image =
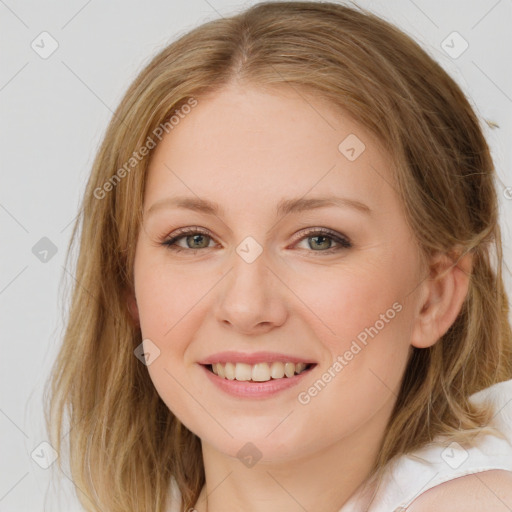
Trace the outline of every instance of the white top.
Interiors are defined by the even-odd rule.
[[[445,482],[459,477],[484,471],[500,469],[512,471],[512,379],[494,385],[471,396],[470,400],[474,403],[481,403],[489,399],[495,404],[496,414],[489,425],[501,431],[506,439],[491,435],[475,435],[473,446],[466,449],[454,442],[446,442],[442,436],[420,449],[398,457],[388,468],[368,512],[402,512],[420,495],[432,488]],[[338,512],[362,512],[361,502],[364,496],[358,491]],[[181,496],[173,478],[171,482],[172,505],[168,512],[179,512]]]
[[[367,512],[402,512],[420,495],[430,489],[447,481],[467,475],[489,470],[499,469],[512,471],[512,379],[494,385],[471,396],[470,400],[474,403],[481,403],[489,399],[495,404],[496,414],[489,424],[499,430],[507,439],[503,439],[493,435],[475,435],[473,446],[464,450],[458,443],[444,441],[442,435],[422,448],[401,456],[388,468],[383,481],[370,507]],[[357,504],[361,497],[357,494],[352,496],[339,512],[359,512],[363,510]]]

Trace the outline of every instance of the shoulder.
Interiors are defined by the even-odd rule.
[[[488,512],[509,512],[512,508],[512,471],[502,470],[489,470],[456,478],[436,486],[422,494],[407,508],[407,512],[480,512],[484,510]]]

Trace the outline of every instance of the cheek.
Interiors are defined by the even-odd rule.
[[[159,350],[158,355],[147,368],[151,380],[157,392],[169,409],[188,427],[194,429],[187,420],[196,415],[200,416],[201,411],[190,412],[191,406],[190,396],[184,390],[188,381],[190,368],[183,364],[189,342],[197,327],[197,315],[200,308],[200,299],[204,291],[193,286],[189,277],[162,263],[140,258],[137,262],[135,273],[135,285],[142,337],[154,343],[152,350]],[[194,390],[194,396],[198,399],[198,393]]]
[[[342,349],[360,333],[364,333],[366,328],[376,325],[379,331],[393,323],[397,323],[395,319],[400,316],[397,311],[403,304],[406,286],[405,280],[395,275],[386,267],[366,264],[354,269],[321,269],[317,272],[313,271],[302,274],[308,277],[293,278],[293,288],[305,306],[304,312],[309,318],[307,323],[316,326],[316,334],[325,340],[329,340],[328,344],[333,348]]]
[[[317,275],[308,277],[298,289],[297,293],[315,314],[309,312],[305,323],[313,327],[312,337],[321,340],[329,355],[322,368],[325,378],[321,380],[329,383],[319,399],[314,398],[316,413],[332,408],[333,403],[343,404],[340,410],[365,410],[369,414],[393,394],[392,390],[397,390],[406,364],[409,352],[412,321],[409,301],[406,297],[410,291],[410,285],[413,280],[406,265],[400,266],[400,272],[385,263],[365,265],[351,271],[330,272],[329,280]],[[306,396],[305,401],[313,397]]]
[[[376,413],[390,414],[394,402],[399,392],[400,385],[410,351],[408,340],[410,336],[410,320],[407,308],[401,304],[384,300],[381,306],[372,306],[372,302],[358,302],[359,308],[350,301],[345,302],[346,312],[339,313],[333,319],[336,336],[324,336],[323,341],[329,352],[329,357],[317,374],[300,388],[298,397],[299,409],[306,421],[311,423],[311,429],[322,423],[334,426],[333,431],[339,436],[344,435],[365,425]],[[360,294],[359,299],[372,298]],[[380,317],[380,310],[384,315],[384,321]],[[316,441],[311,438],[310,442],[314,445]]]
[[[160,340],[169,339],[179,323],[193,309],[193,305],[199,302],[204,292],[197,282],[191,281],[191,277],[175,268],[171,268],[167,265],[160,263],[145,264],[142,257],[136,268],[135,286],[142,333],[145,337],[154,337]]]

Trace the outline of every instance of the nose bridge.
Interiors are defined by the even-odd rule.
[[[268,287],[272,285],[269,280],[268,258],[266,252],[263,251],[263,247],[252,238],[249,237],[236,247],[232,260],[232,269],[228,281],[228,293],[234,295],[241,311],[246,303],[247,308],[260,308],[264,301],[270,299]]]
[[[231,270],[225,280],[219,299],[220,303],[217,312],[219,321],[227,322],[239,330],[248,332],[257,327],[261,328],[262,324],[269,326],[282,323],[285,314],[284,301],[280,300],[278,281],[269,267],[270,262],[266,252],[260,244],[252,237],[247,237],[235,248],[230,263]]]

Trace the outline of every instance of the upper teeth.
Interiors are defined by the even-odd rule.
[[[271,378],[276,379],[285,377],[291,377],[302,372],[308,366],[304,363],[299,363],[295,364],[290,362],[285,363],[279,362],[266,363],[266,362],[251,365],[244,363],[218,363],[212,364],[212,371],[220,377],[231,380],[246,381],[252,380],[261,382],[270,380]]]

